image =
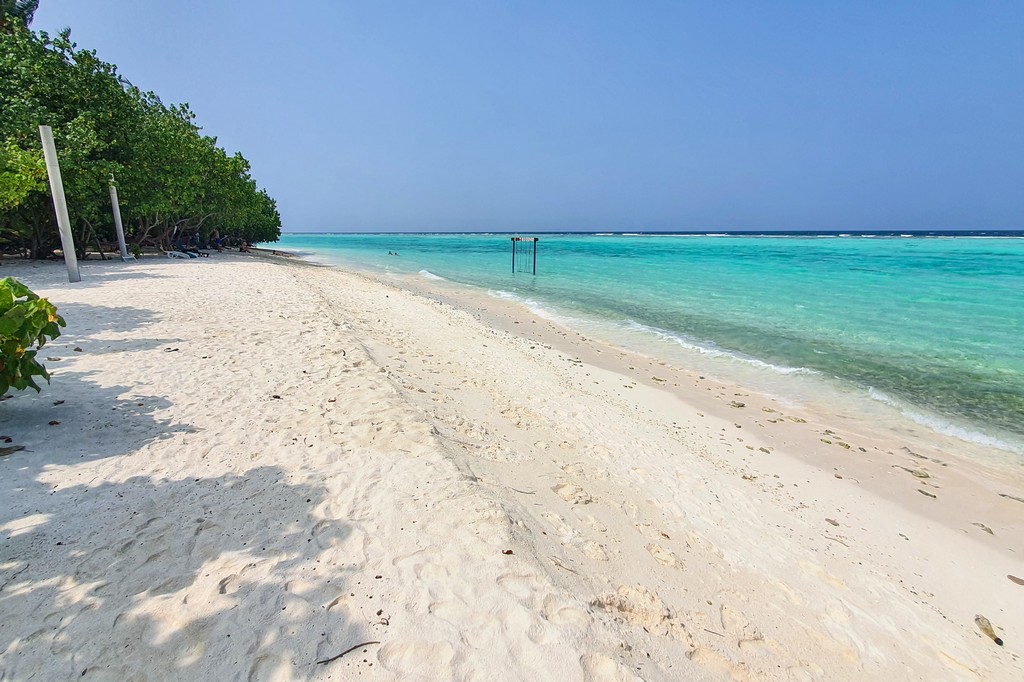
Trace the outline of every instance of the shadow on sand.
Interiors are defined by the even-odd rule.
[[[324,522],[323,507],[333,503],[321,485],[290,481],[283,468],[273,465],[228,472],[211,464],[210,474],[183,479],[164,462],[146,460],[147,475],[120,475],[116,463],[96,467],[100,460],[123,457],[146,458],[168,450],[160,442],[195,430],[192,425],[164,416],[173,405],[164,396],[144,394],[135,387],[108,384],[97,373],[59,369],[64,359],[51,363],[55,382],[38,394],[26,391],[0,403],[0,434],[25,448],[0,458],[0,679],[165,679],[174,678],[249,679],[309,677],[325,669],[315,663],[369,639],[370,614],[352,613],[344,600],[351,590],[344,567],[364,560],[347,521]],[[66,304],[62,312],[75,321],[76,332],[56,355],[69,354],[71,342],[98,353],[110,334],[149,325],[152,315],[146,310]],[[153,352],[168,339],[144,339],[106,350]],[[329,665],[336,671],[355,664],[356,654]]]

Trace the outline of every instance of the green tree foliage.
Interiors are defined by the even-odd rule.
[[[0,282],[0,396],[10,389],[21,390],[31,387],[38,392],[40,388],[35,382],[35,377],[42,377],[49,383],[49,375],[44,367],[35,358],[38,351],[47,341],[60,336],[60,327],[66,326],[64,320],[58,315],[54,306],[34,293],[19,281],[12,278],[2,278]]]
[[[114,240],[108,193],[109,176],[116,177],[127,237],[134,244],[168,246],[177,231],[210,233],[215,228],[224,236],[253,242],[276,241],[280,234],[280,218],[273,200],[251,177],[249,164],[240,154],[228,155],[212,136],[204,136],[187,104],[167,106],[153,93],[140,90],[118,74],[116,66],[100,61],[95,52],[78,48],[66,30],[56,37],[27,29],[35,4],[0,0],[5,19],[0,34],[0,250],[20,249],[38,258],[50,255],[59,242],[38,136],[39,124],[52,126],[76,239],[80,248],[96,239]],[[8,6],[24,6],[17,15]]]
[[[25,27],[29,26],[36,11],[39,4],[39,0],[0,0],[0,31],[7,31],[12,30],[16,27]]]

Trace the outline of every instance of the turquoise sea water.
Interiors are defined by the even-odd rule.
[[[1024,439],[1024,238],[923,238],[565,235],[540,235],[536,276],[511,272],[510,235],[289,235],[283,236],[279,247],[309,253],[322,260],[379,271],[443,279],[532,303],[534,307],[570,318],[590,320],[706,354],[725,355],[783,374],[800,373],[828,378],[880,400],[984,434],[999,434],[993,442],[1019,452]]]

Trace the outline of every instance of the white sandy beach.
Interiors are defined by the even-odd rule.
[[[133,264],[84,262],[82,283],[68,285],[63,264],[3,263],[0,276],[16,276],[56,305],[69,326],[41,355],[54,377],[42,393],[24,392],[0,403],[0,434],[25,449],[0,456],[0,680],[295,680],[308,679],[459,680],[1021,680],[1024,674],[1024,470],[962,457],[954,440],[923,432],[879,436],[866,426],[782,407],[763,396],[606,347],[498,303],[472,310],[353,274],[258,256],[225,253],[190,261],[149,258]],[[1005,644],[999,647],[974,624],[978,613],[990,619]]]

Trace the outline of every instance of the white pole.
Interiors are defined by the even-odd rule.
[[[129,256],[127,252],[121,215],[120,211],[117,191],[113,174],[109,175],[109,189],[115,226],[119,245],[120,253],[123,262],[133,261],[135,256]]]
[[[80,282],[81,278],[76,254],[59,166],[51,126],[40,125],[39,128],[47,171],[65,260],[67,266],[69,282]]]

